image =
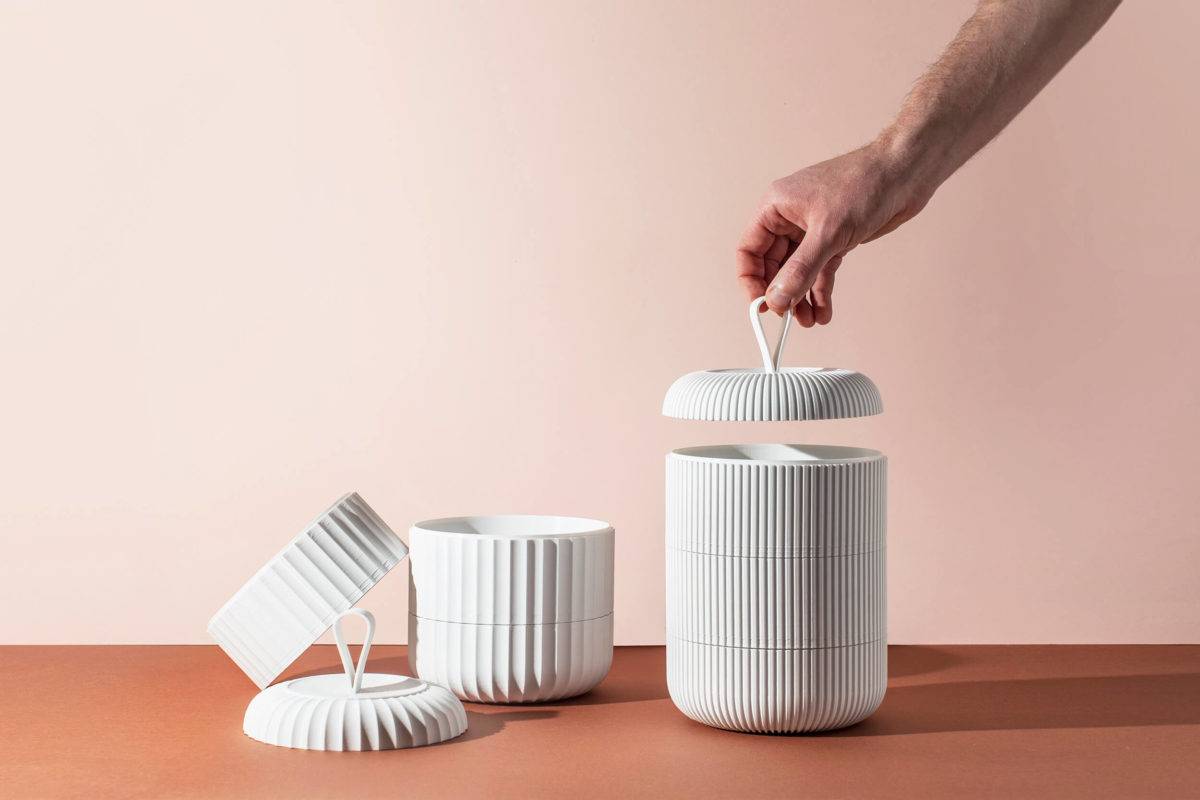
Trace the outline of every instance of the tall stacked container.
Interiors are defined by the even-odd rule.
[[[880,705],[886,686],[886,458],[877,451],[851,447],[775,444],[686,447],[667,456],[667,684],[673,701],[688,717],[713,726],[746,732],[790,733],[836,729],[864,720]],[[780,368],[777,363],[787,332],[787,322],[773,356],[768,350],[759,319],[760,298],[751,305],[750,318],[763,355],[763,369],[713,370],[685,375],[669,389],[663,413],[676,418],[721,421],[795,421],[860,417],[882,412],[877,387],[862,374],[842,369]]]

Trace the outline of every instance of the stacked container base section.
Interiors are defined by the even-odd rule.
[[[885,513],[886,459],[878,452],[853,448],[791,445],[748,445],[688,448],[670,453],[667,465],[668,686],[674,703],[689,717],[724,729],[769,733],[816,731],[846,726],[866,718],[880,705],[886,684]]]

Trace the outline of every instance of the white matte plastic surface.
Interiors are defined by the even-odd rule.
[[[666,535],[668,688],[675,704],[689,717],[709,725],[745,732],[796,733],[844,727],[864,719],[880,705],[886,686],[886,458],[875,450],[821,445],[747,444],[678,449],[667,457]],[[711,370],[684,375],[667,391],[662,413],[683,419],[765,421],[810,420],[858,417],[880,413],[883,406],[876,386],[860,373],[841,369],[779,368],[791,317],[787,318],[774,352],[769,351],[759,317],[762,297],[750,304],[750,318],[763,360],[763,369]]]
[[[851,646],[813,649],[754,649],[701,644],[667,636],[668,689],[673,702],[688,717],[704,724],[736,731],[759,733],[803,733],[846,727],[869,717],[882,703],[887,681],[886,640]]]
[[[584,693],[600,683],[611,665],[612,639],[614,530],[605,522],[585,518],[526,515],[501,515],[449,518],[420,522],[410,530],[411,549],[409,658],[413,672],[423,679],[447,686],[464,700],[505,703],[548,701]]]
[[[667,583],[668,685],[673,701],[688,716],[706,724],[748,732],[805,732],[840,727],[860,721],[876,709],[886,688],[886,458],[876,451],[845,447],[771,444],[700,447],[675,451],[667,457]]]
[[[766,557],[843,556],[872,552],[885,546],[886,524],[886,459],[879,451],[849,447],[789,444],[750,444],[682,448],[667,457],[667,543],[669,548],[716,555]]]
[[[486,624],[533,624],[590,620],[613,612],[614,530],[605,522],[582,518],[510,515],[487,517],[462,517],[422,522],[410,528],[410,612],[427,619]]]
[[[602,682],[611,665],[613,646],[613,618],[611,614],[600,618],[581,622],[526,625],[491,625],[435,621],[409,615],[409,651],[410,669],[424,680],[447,687],[463,700],[490,703],[523,703],[552,701],[583,694]]]
[[[886,638],[886,566],[884,549],[853,556],[778,558],[716,556],[667,549],[668,631],[680,638],[700,643],[742,647],[783,648],[818,648],[861,644]]]
[[[719,421],[791,421],[836,419],[868,416],[882,413],[882,401],[876,385],[866,375],[846,369],[804,367],[800,368],[781,368],[779,362],[791,317],[788,317],[773,356],[768,350],[758,314],[764,298],[759,298],[750,305],[750,319],[760,348],[764,367],[760,368],[719,369],[693,372],[681,377],[668,389],[661,412],[666,416],[683,419]]]
[[[439,743],[464,733],[467,727],[467,715],[460,701],[448,690],[410,677],[364,672],[374,630],[374,618],[367,612],[354,608],[341,615],[333,625],[344,674],[326,674],[297,678],[269,687],[251,700],[244,718],[243,728],[245,735],[268,744],[295,749],[339,751],[370,751],[400,749]],[[369,626],[357,664],[353,664],[340,628],[342,618],[353,615],[365,618]]]
[[[408,548],[357,493],[348,493],[320,515],[252,577],[209,621],[208,633],[260,689],[266,687],[327,630],[339,614],[349,609],[407,554]]]

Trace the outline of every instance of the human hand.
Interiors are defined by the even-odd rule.
[[[845,255],[857,245],[887,234],[918,213],[928,201],[936,184],[919,176],[912,160],[905,158],[881,139],[856,151],[813,165],[771,184],[756,215],[743,234],[737,253],[738,276],[750,299],[765,295],[770,308],[782,316],[791,306],[797,322],[805,327],[828,323],[832,317],[832,294],[835,275]]]

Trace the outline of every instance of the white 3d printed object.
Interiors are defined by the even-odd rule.
[[[408,548],[357,492],[347,493],[308,525],[251,577],[209,621],[208,633],[260,689],[265,688],[328,629],[338,615],[355,605],[386,573],[406,556]]]
[[[886,686],[886,458],[877,451],[847,447],[767,444],[684,448],[667,456],[666,538],[667,550],[667,683],[673,702],[689,717],[709,725],[745,732],[794,733],[842,728],[866,718],[881,704]],[[768,352],[759,319],[762,297],[749,307],[764,363],[763,370],[717,370],[686,375],[671,387],[664,402],[664,414],[688,419],[773,421],[843,418],[879,413],[882,408],[875,385],[862,374],[845,370],[779,369],[778,361],[787,332],[786,322],[774,355]]]
[[[243,726],[245,735],[267,744],[298,749],[338,751],[372,751],[408,748],[439,743],[461,735],[467,728],[466,712],[461,703],[448,689],[409,677],[364,672],[374,632],[374,617],[368,612],[356,608],[339,615],[333,627],[345,674],[326,674],[297,678],[269,687],[253,698],[246,711]],[[357,664],[353,664],[341,628],[342,618],[357,614],[367,621],[367,631]]]
[[[609,671],[612,655],[614,530],[607,523],[585,518],[529,515],[502,515],[447,518],[416,523],[409,532],[411,546],[409,648],[410,667],[419,678],[448,687],[463,700],[496,703],[544,702],[581,694],[595,687]]]

